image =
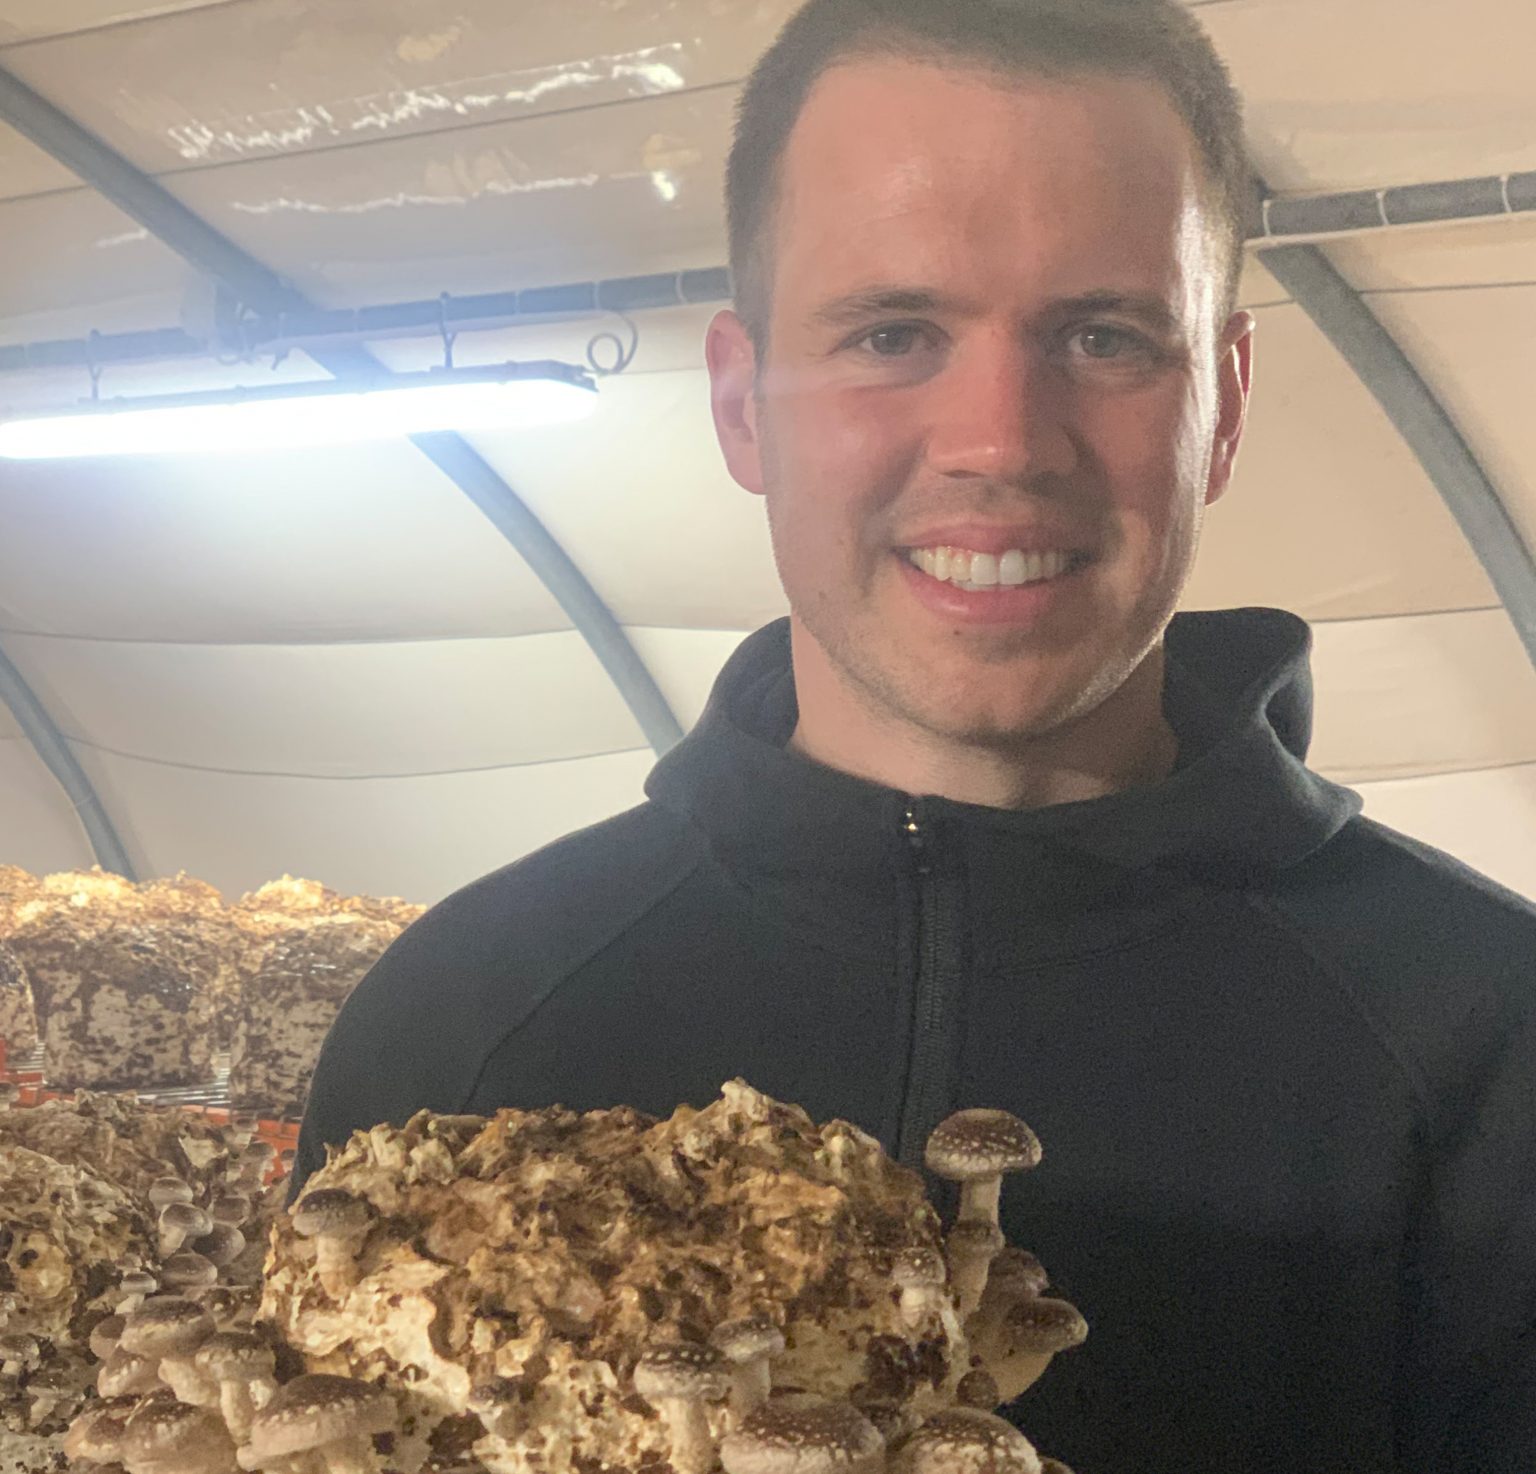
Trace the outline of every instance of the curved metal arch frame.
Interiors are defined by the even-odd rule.
[[[75,757],[63,735],[29,684],[4,652],[0,650],[0,699],[14,716],[24,735],[69,797],[100,866],[133,881],[138,877],[123,843],[96,790]]]
[[[197,269],[219,280],[244,304],[262,313],[315,310],[304,296],[190,210],[167,191],[9,72],[0,68],[0,116]],[[658,756],[681,740],[683,728],[622,627],[567,552],[508,483],[459,434],[443,433],[412,438],[412,443],[469,498],[526,561],[591,648]],[[377,370],[383,365],[361,346],[341,345],[309,355],[330,374],[340,378]]]
[[[1385,326],[1316,245],[1297,244],[1258,250],[1257,256],[1336,349],[1382,408],[1442,497],[1492,582],[1532,662],[1536,666],[1536,562],[1493,482],[1443,404]]]

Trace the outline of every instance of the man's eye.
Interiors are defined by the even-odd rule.
[[[1154,347],[1138,334],[1110,325],[1099,324],[1082,329],[1074,335],[1074,340],[1081,345],[1084,356],[1099,360],[1112,360],[1130,356],[1149,357],[1154,354]]]
[[[923,336],[923,329],[915,324],[899,324],[880,327],[863,334],[857,343],[867,345],[876,356],[887,357],[899,357],[907,355]]]

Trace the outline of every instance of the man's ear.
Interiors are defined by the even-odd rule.
[[[1229,486],[1245,424],[1251,387],[1253,340],[1256,322],[1251,312],[1239,311],[1230,318],[1223,332],[1218,370],[1218,406],[1210,474],[1205,499],[1207,505],[1215,504]]]
[[[706,360],[710,378],[712,411],[717,436],[729,473],[738,484],[755,495],[763,494],[762,460],[758,437],[755,389],[757,365],[755,349],[745,325],[733,311],[723,310],[711,321],[706,338]]]

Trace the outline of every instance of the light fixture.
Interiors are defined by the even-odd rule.
[[[444,431],[515,431],[571,422],[593,413],[597,399],[595,380],[585,371],[563,362],[538,361],[479,368],[441,368],[419,373],[383,374],[364,380],[341,380],[179,395],[90,401],[70,411],[22,419],[0,420],[0,458],[28,459],[147,454],[220,454],[299,449]]]

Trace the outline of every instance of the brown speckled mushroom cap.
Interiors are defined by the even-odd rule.
[[[782,1332],[769,1316],[763,1313],[719,1324],[710,1335],[710,1343],[730,1362],[741,1363],[761,1357],[779,1356],[785,1350],[785,1339]]]
[[[302,1453],[347,1437],[391,1431],[397,1414],[392,1397],[370,1383],[334,1375],[305,1374],[285,1384],[252,1420],[249,1444],[256,1461],[264,1463]]]
[[[35,1366],[41,1358],[41,1346],[36,1338],[26,1333],[11,1333],[0,1336],[0,1359],[21,1362],[29,1366]]]
[[[937,1126],[926,1142],[924,1159],[927,1167],[938,1176],[957,1182],[1002,1173],[1030,1169],[1040,1164],[1041,1146],[1033,1131],[1022,1120],[1003,1110],[969,1109],[954,1113]]]
[[[227,1224],[238,1228],[251,1218],[252,1206],[250,1198],[242,1193],[226,1192],[217,1197],[212,1204],[210,1212],[215,1224]]]
[[[923,1246],[902,1249],[895,1257],[892,1264],[892,1278],[895,1284],[902,1288],[915,1288],[939,1286],[945,1282],[947,1271],[943,1258],[933,1249]]]
[[[165,1287],[176,1295],[187,1290],[206,1288],[216,1283],[218,1278],[218,1268],[210,1259],[201,1253],[190,1250],[182,1250],[166,1258],[161,1267],[161,1277]]]
[[[769,1400],[746,1417],[739,1428],[722,1440],[721,1455],[726,1474],[839,1474],[871,1463],[880,1457],[885,1443],[873,1423],[850,1404],[801,1395],[793,1395]]]
[[[201,1306],[188,1299],[172,1296],[162,1296],[148,1301],[127,1317],[119,1341],[119,1350],[153,1358],[178,1355],[194,1348],[215,1330],[212,1320]]]
[[[211,1231],[193,1243],[194,1252],[204,1257],[217,1268],[222,1268],[232,1263],[245,1251],[247,1240],[238,1227],[232,1224],[215,1220]]]
[[[88,1345],[91,1352],[99,1361],[105,1361],[116,1347],[125,1324],[125,1316],[114,1314],[105,1317],[96,1323],[89,1333]]]
[[[1028,1439],[1008,1422],[990,1412],[975,1408],[950,1408],[931,1417],[904,1441],[891,1462],[892,1474],[1041,1474],[1041,1461]]]
[[[161,1229],[171,1229],[181,1232],[191,1239],[207,1234],[211,1229],[213,1220],[206,1210],[190,1202],[171,1202],[161,1209],[158,1222]]]
[[[1041,1462],[1041,1474],[1073,1474],[1072,1470],[1064,1463],[1058,1460],[1050,1458],[1044,1458]]]
[[[992,1262],[988,1275],[988,1290],[1004,1293],[1017,1298],[1042,1295],[1049,1286],[1049,1275],[1037,1257],[1025,1249],[1006,1245]]]
[[[128,1351],[119,1345],[99,1368],[97,1375],[97,1389],[101,1396],[110,1398],[138,1396],[149,1392],[159,1385],[157,1372],[158,1358],[145,1357]]]
[[[375,1216],[371,1205],[365,1200],[341,1188],[317,1188],[305,1194],[292,1209],[292,1220],[296,1231],[305,1238],[320,1235],[346,1235],[359,1233],[367,1229]]]
[[[172,1203],[189,1204],[193,1202],[194,1192],[190,1185],[180,1178],[173,1176],[163,1176],[156,1179],[149,1187],[147,1196],[151,1204],[159,1211]]]
[[[697,1343],[680,1342],[650,1347],[640,1358],[634,1371],[634,1386],[639,1395],[654,1404],[658,1399],[684,1398],[688,1399],[717,1400],[725,1396],[730,1386],[729,1364],[721,1352],[712,1346]]]
[[[962,1377],[956,1388],[956,1398],[960,1405],[990,1411],[996,1408],[1001,1400],[999,1387],[995,1377],[983,1367],[975,1367]]]
[[[271,1377],[275,1367],[275,1354],[271,1345],[255,1334],[235,1331],[220,1331],[209,1337],[198,1349],[193,1359],[197,1368],[219,1380],[246,1380],[259,1376]]]
[[[126,1422],[121,1445],[121,1461],[131,1470],[152,1470],[154,1474],[227,1474],[237,1468],[233,1443],[220,1416],[209,1409],[188,1406],[170,1399],[152,1398],[141,1403]]]
[[[1009,1341],[1015,1352],[1046,1354],[1058,1352],[1082,1344],[1088,1333],[1088,1326],[1080,1312],[1068,1302],[1048,1297],[1031,1297],[1019,1301],[1008,1309],[1006,1319]]]
[[[63,1439],[62,1448],[67,1458],[95,1463],[113,1463],[119,1458],[126,1424],[139,1402],[133,1397],[120,1397],[96,1404],[76,1417]]]
[[[121,1275],[118,1288],[123,1295],[152,1296],[160,1287],[158,1279],[146,1270],[133,1270]]]

